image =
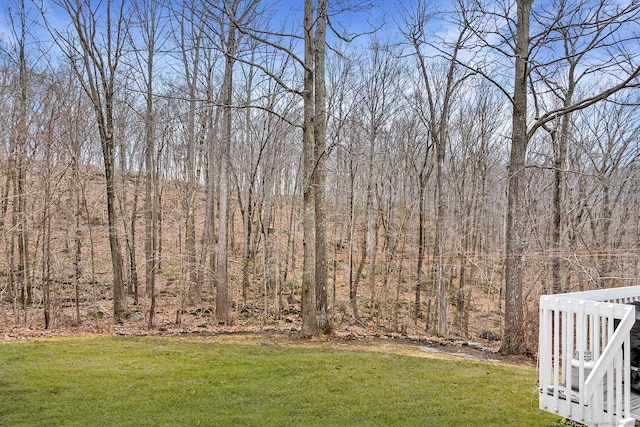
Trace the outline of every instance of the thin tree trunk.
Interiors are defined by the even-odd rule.
[[[139,305],[139,282],[137,268],[136,245],[136,221],[138,206],[138,201],[140,174],[137,175],[136,180],[132,210],[129,227],[130,231],[129,263],[130,272],[129,273],[134,299],[134,304]]]
[[[216,317],[219,323],[227,323],[229,319],[228,278],[227,273],[228,251],[228,160],[229,140],[231,133],[231,112],[229,106],[225,106],[225,111],[223,114],[223,126],[226,136],[222,139],[225,140],[223,150],[221,157],[219,185],[218,212],[219,221],[218,234],[218,243],[216,281]]]
[[[361,257],[355,273],[355,277],[353,280],[352,288],[351,289],[352,293],[350,296],[353,313],[356,320],[360,320],[358,313],[357,304],[358,290],[363,270],[366,263],[368,251],[367,252],[368,244],[368,231],[366,226],[363,228],[361,246]]]
[[[89,236],[90,263],[91,267],[91,281],[93,292],[93,308],[94,314],[97,314],[97,300],[96,289],[98,284],[96,276],[95,249],[93,234],[93,227],[91,219],[91,213],[89,209],[86,194],[86,183],[82,182],[80,188],[82,207],[86,216]],[[78,231],[76,235],[76,275],[79,277],[80,271],[81,245],[81,237],[79,233],[80,215],[78,210],[78,215],[76,222],[78,225]],[[76,156],[75,165],[79,183],[79,171],[77,163],[79,160],[79,151],[76,151]],[[99,317],[95,316],[93,317],[96,319]],[[79,279],[78,280],[78,287],[79,285]]]
[[[366,246],[362,246],[366,253],[366,257],[368,260],[368,273],[369,285],[371,296],[370,306],[373,311],[372,315],[375,311],[376,297],[375,283],[376,285],[376,273],[375,269],[376,259],[376,230],[377,232],[376,216],[374,210],[374,192],[373,188],[375,184],[373,175],[374,149],[374,143],[372,139],[369,156],[369,180],[367,188],[366,205]]]
[[[447,294],[446,281],[444,275],[444,250],[443,252],[445,226],[444,222],[445,216],[445,206],[443,190],[443,184],[442,167],[444,160],[445,149],[444,147],[445,141],[440,141],[436,146],[437,150],[436,179],[436,203],[437,205],[436,212],[433,271],[432,277],[437,286],[438,295],[437,298],[437,306],[438,318],[436,331],[438,336],[443,337],[447,335],[447,303],[448,299]]]
[[[154,73],[156,46],[158,27],[161,17],[161,9],[156,2],[152,1],[148,3],[142,3],[141,16],[146,37],[146,45],[145,96],[146,100],[145,119],[144,175],[145,181],[144,210],[144,240],[145,262],[145,291],[151,300],[148,319],[148,328],[153,328],[154,321],[156,298],[155,300],[157,265],[157,241],[158,237],[157,220],[158,201],[157,196],[156,166],[155,161],[156,157],[155,128],[156,124],[155,115],[154,90]]]
[[[24,308],[32,303],[32,288],[30,284],[29,275],[28,229],[26,207],[27,200],[26,189],[26,173],[27,139],[28,132],[27,123],[28,81],[28,72],[25,53],[26,31],[26,21],[25,2],[21,1],[19,7],[21,8],[18,19],[19,28],[14,29],[19,36],[18,45],[18,60],[19,72],[18,76],[19,92],[17,103],[18,116],[13,131],[12,139],[14,144],[14,160],[15,175],[13,180],[14,184],[14,203],[13,207],[16,219],[15,224],[15,231],[17,239],[18,253],[17,268],[15,272],[16,284],[19,288],[21,304]]]
[[[402,328],[399,327],[400,305],[400,296],[402,292],[403,274],[403,266],[404,264],[401,260],[399,263],[398,270],[396,288],[395,302],[394,307],[394,329],[399,332],[406,333],[404,326],[404,324]],[[404,253],[405,247],[406,247],[407,235],[409,233],[401,233],[402,237],[402,242],[400,248],[400,253]]]
[[[148,80],[145,126],[145,170],[144,229],[145,271],[145,290],[151,301],[149,309],[148,324],[149,329],[153,328],[156,306],[157,243],[158,236],[157,223],[157,213],[158,209],[156,176],[155,171],[155,123],[153,101],[153,89],[151,85],[153,73],[153,42],[150,40],[149,52],[147,82]]]
[[[198,265],[196,257],[196,239],[195,220],[197,183],[196,172],[197,153],[196,116],[198,104],[197,86],[200,73],[200,62],[202,51],[203,30],[200,22],[192,22],[194,34],[186,34],[185,23],[181,23],[181,37],[182,59],[188,91],[188,102],[189,108],[187,117],[185,171],[185,177],[183,201],[185,255],[186,267],[186,277],[188,284],[188,298],[191,303],[200,303],[202,296],[202,283],[198,281]],[[187,38],[193,38],[193,46],[187,46]],[[184,13],[195,14],[195,10],[189,10]],[[190,56],[191,51],[194,57]]]
[[[326,231],[325,203],[326,169],[326,137],[327,125],[326,110],[325,57],[326,31],[327,23],[327,0],[318,0],[315,37],[314,38],[314,55],[315,111],[314,122],[315,168],[313,172],[314,201],[315,205],[315,291],[317,324],[318,330],[329,333],[333,330],[328,311],[327,268]]]
[[[232,125],[233,70],[237,45],[236,34],[237,30],[235,25],[238,1],[233,1],[227,14],[230,12],[225,57],[225,68],[222,92],[222,103],[223,107],[222,116],[221,160],[220,167],[218,209],[219,224],[216,281],[216,318],[221,323],[229,322],[228,267],[228,230],[229,226],[228,215],[228,206],[229,192],[228,188],[229,174],[228,170],[230,157]]]
[[[45,162],[47,174],[45,178],[44,187],[42,222],[43,233],[42,246],[42,281],[44,317],[44,329],[49,329],[51,326],[51,301],[50,297],[51,279],[51,225],[50,204],[52,203],[51,196],[51,182],[49,178],[52,174],[51,155],[51,139],[45,149]]]
[[[315,168],[314,133],[313,120],[315,116],[314,105],[314,74],[313,70],[314,56],[313,31],[314,21],[314,0],[304,0],[304,17],[303,21],[304,33],[304,83],[303,102],[304,106],[303,119],[303,175],[302,179],[303,203],[303,266],[302,289],[302,335],[312,336],[316,334],[318,327],[317,321],[315,276],[316,258],[315,250],[316,234],[315,211],[315,202],[313,180],[313,172]]]
[[[125,310],[126,299],[125,295],[122,266],[122,259],[117,229],[117,218],[115,202],[116,198],[115,189],[114,166],[114,146],[113,139],[108,135],[113,135],[113,126],[107,126],[112,130],[103,134],[103,157],[106,180],[107,206],[108,221],[109,233],[108,231],[111,254],[111,259],[113,275],[114,313],[114,320],[117,322],[122,322]]]
[[[111,252],[114,320],[118,323],[122,322],[125,309],[125,299],[121,252],[117,227],[115,172],[114,106],[116,85],[116,71],[121,58],[124,39],[124,2],[121,2],[115,14],[110,0],[105,6],[107,11],[104,23],[98,23],[95,11],[83,4],[68,2],[58,2],[59,6],[66,10],[72,22],[78,40],[66,39],[59,33],[55,33],[65,48],[71,64],[86,93],[93,105],[100,138],[105,176],[109,242]],[[95,37],[98,27],[103,24],[105,33],[103,37]],[[79,52],[81,61],[76,61]]]
[[[350,155],[349,166],[349,170],[350,178],[349,182],[350,186],[349,193],[349,296],[352,313],[355,319],[359,321],[358,303],[357,296],[360,273],[364,264],[366,251],[363,250],[363,256],[355,278],[353,276],[354,250],[355,244],[354,240],[355,232],[355,187],[355,172],[353,157]],[[366,240],[364,246],[366,249]]]
[[[555,294],[563,292],[562,269],[562,242],[561,238],[562,232],[563,203],[565,179],[564,169],[566,164],[567,148],[571,115],[566,113],[561,119],[561,127],[559,135],[553,135],[552,139],[555,144],[554,175],[554,182],[552,214],[552,245],[554,254],[552,260],[552,292]],[[569,78],[569,89],[564,100],[564,107],[567,108],[571,105],[574,83],[573,75],[570,71]]]
[[[423,265],[425,253],[425,238],[426,218],[424,194],[424,189],[421,178],[420,180],[419,199],[418,203],[419,207],[418,229],[417,244],[417,248],[416,281],[415,292],[414,313],[416,323],[421,314],[421,290],[423,279]]]

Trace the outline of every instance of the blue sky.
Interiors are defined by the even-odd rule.
[[[338,27],[343,26],[348,32],[359,33],[371,31],[373,27],[379,27],[386,21],[386,28],[382,28],[382,33],[397,33],[396,24],[399,9],[404,6],[411,6],[412,0],[375,0],[371,2],[373,6],[367,11],[355,13],[347,12],[333,18],[334,24]],[[276,20],[282,19],[292,23],[301,22],[303,5],[303,0],[263,0],[263,7],[269,8],[274,12]],[[13,2],[9,0],[0,0],[0,38],[5,40],[12,37],[7,13],[8,5]],[[56,8],[49,0],[44,0],[45,9],[50,10],[48,17],[54,26],[61,27],[67,20],[66,16],[55,12]],[[24,0],[33,17],[38,17],[37,8],[31,3],[39,3],[39,1]],[[357,4],[358,0],[346,0],[350,3]],[[333,5],[339,4],[336,0],[330,0]],[[97,3],[99,0],[91,1]]]

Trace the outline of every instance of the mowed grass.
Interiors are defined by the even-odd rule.
[[[538,410],[533,394],[536,373],[533,369],[477,362],[441,360],[375,352],[338,350],[313,346],[265,346],[257,343],[233,344],[170,338],[87,337],[0,344],[0,426],[350,426],[354,425],[439,426],[546,426],[556,418]]]

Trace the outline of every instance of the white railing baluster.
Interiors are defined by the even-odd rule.
[[[575,386],[573,383],[573,377],[571,374],[571,360],[575,350],[574,343],[574,330],[576,319],[575,314],[568,303],[565,300],[563,315],[563,320],[565,324],[564,332],[562,340],[563,345],[562,352],[563,366],[562,371],[565,384],[566,382],[567,398],[563,401],[565,408],[565,413],[572,415],[572,391]]]
[[[628,333],[625,338],[623,349],[623,360],[620,361],[621,365],[619,372],[623,374],[618,376],[624,379],[624,384],[627,384],[626,390],[622,388],[622,384],[620,384],[620,392],[625,394],[623,395],[624,401],[623,416],[627,419],[631,418],[631,408],[630,393],[631,395],[630,386],[631,382],[630,373],[630,336]],[[634,306],[633,316],[635,322],[635,308]],[[626,364],[622,363],[626,360]]]
[[[555,306],[553,319],[554,323],[553,350],[554,354],[553,363],[553,374],[554,396],[556,403],[553,408],[557,411],[559,410],[560,401],[558,396],[559,390],[557,386],[560,384],[560,378],[559,365],[560,361],[559,352],[559,345],[560,317],[559,302],[561,302],[557,299],[554,301],[556,302]]]
[[[569,396],[572,396],[572,390],[579,385],[573,383],[573,379],[571,361],[576,350],[574,345],[575,341],[575,328],[578,321],[577,316],[574,312],[567,303],[567,310],[564,315],[567,319],[567,323],[564,337],[564,342],[566,345],[566,351],[563,352],[564,365],[563,370],[564,376],[568,382],[567,389],[569,392]],[[572,399],[566,399],[567,414],[572,415]]]
[[[614,408],[615,403],[619,400],[619,396],[617,394],[617,387],[614,392],[614,381],[615,375],[614,370],[612,365],[607,371],[606,393],[607,397],[607,413],[614,413],[615,409]],[[606,308],[608,308],[605,319],[610,323],[614,323],[614,308],[613,303]]]
[[[571,390],[571,378],[567,378],[565,374],[567,372],[566,368],[569,361],[566,357],[561,357],[561,355],[567,354],[567,347],[573,347],[573,331],[569,332],[568,324],[572,321],[573,315],[569,318],[570,308],[566,305],[566,301],[558,299],[558,309],[559,319],[561,322],[561,327],[559,327],[557,331],[561,331],[561,337],[559,333],[555,338],[559,343],[555,361],[555,368],[559,373],[557,375],[558,381],[555,388],[560,389],[559,385],[561,384],[560,375],[561,363],[562,365],[562,380],[566,385],[566,390]],[[564,406],[563,411],[571,411],[571,403],[570,398],[566,398],[565,400],[559,401],[559,405]]]
[[[553,384],[551,380],[551,371],[548,366],[549,361],[553,362],[551,359],[551,349],[548,342],[553,339],[553,333],[550,324],[550,316],[551,310],[545,307],[544,301],[541,301],[540,308],[540,317],[538,349],[538,364],[540,371],[539,383],[542,385],[547,384]],[[545,405],[543,409],[549,409],[545,402],[541,400],[540,405]]]
[[[576,350],[575,359],[577,359],[578,375],[578,381],[577,385],[579,390],[581,390],[585,380],[584,371],[584,353],[586,346],[585,340],[586,332],[586,322],[584,310],[584,301],[578,300],[572,300],[572,305],[574,305],[577,318],[576,339]],[[584,421],[585,417],[586,402],[584,393],[579,393],[578,397],[579,409],[579,417],[581,421]]]

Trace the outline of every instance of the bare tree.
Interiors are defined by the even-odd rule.
[[[303,128],[303,231],[303,246],[304,250],[303,259],[302,292],[302,330],[304,334],[315,335],[318,329],[316,305],[315,269],[317,265],[316,260],[316,248],[315,244],[317,227],[315,213],[314,187],[312,183],[312,178],[315,167],[315,153],[313,120],[315,115],[314,84],[314,33],[315,11],[313,0],[304,0],[304,15],[303,19],[304,37],[304,90],[302,94],[304,107]]]
[[[350,135],[355,132],[353,120],[358,102],[353,95],[358,85],[354,76],[356,60],[350,56],[351,51],[348,50],[329,57],[329,64],[327,68],[328,92],[327,102],[328,124],[328,133],[327,137],[335,147],[336,155],[327,160],[333,161],[333,186],[335,195],[334,208],[338,218],[348,218],[348,221],[340,220],[335,221],[334,236],[333,284],[334,288],[332,306],[334,316],[336,300],[335,290],[338,261],[338,252],[344,245],[343,229],[347,227],[348,252],[348,276],[349,298],[353,316],[359,320],[357,297],[357,289],[353,289],[355,283],[353,270],[354,250],[354,229],[355,225],[354,198],[355,173],[353,148],[354,140]],[[342,198],[344,194],[348,194],[348,203],[344,206],[340,206],[344,203]]]
[[[255,0],[241,6],[240,0],[236,0],[224,6],[224,12],[228,21],[226,25],[226,40],[223,44],[225,57],[225,67],[221,100],[223,108],[222,117],[222,154],[220,176],[219,221],[216,308],[216,315],[219,321],[227,322],[229,315],[227,264],[228,260],[228,231],[229,225],[228,221],[229,175],[228,169],[229,167],[232,132],[232,105],[234,64],[239,45],[243,34],[238,32],[238,26],[245,26],[253,19],[258,2]],[[223,37],[225,24],[223,19],[221,23]]]
[[[186,152],[184,160],[184,177],[183,212],[185,224],[186,273],[189,285],[188,292],[190,302],[195,303],[200,302],[202,289],[201,283],[198,279],[196,253],[196,189],[200,176],[200,168],[196,165],[200,163],[199,143],[204,137],[204,130],[208,126],[204,122],[208,117],[207,112],[202,112],[199,103],[200,97],[199,88],[201,76],[206,24],[202,15],[198,10],[198,2],[194,0],[187,4],[185,3],[178,13],[179,27],[179,42],[181,51],[183,71],[188,93],[188,101],[185,135]],[[200,117],[202,122],[198,128],[197,117]]]
[[[632,5],[624,7],[614,5],[607,1],[592,2],[585,0],[578,2],[561,1],[557,8],[539,12],[539,20],[550,23],[547,44],[542,50],[549,49],[561,51],[563,56],[551,60],[542,67],[533,67],[531,80],[535,82],[532,86],[534,94],[536,117],[541,117],[543,112],[550,109],[571,109],[577,97],[593,95],[588,92],[576,93],[599,73],[612,71],[611,64],[607,59],[594,61],[592,56],[595,52],[611,50],[608,54],[617,54],[624,57],[627,43],[632,42],[633,34],[619,34],[618,26],[625,26],[637,18],[638,9]],[[567,113],[542,126],[549,132],[554,150],[554,189],[552,206],[553,216],[551,224],[552,230],[552,249],[556,254],[552,259],[552,290],[557,293],[563,291],[561,253],[563,249],[562,236],[562,218],[564,214],[564,200],[567,147],[571,137],[570,132],[572,115]],[[553,97],[551,103],[556,102],[560,105],[545,106],[549,94]]]
[[[12,184],[12,227],[10,253],[11,278],[14,282],[13,289],[13,294],[24,308],[33,302],[33,287],[30,277],[31,261],[29,255],[29,237],[27,217],[27,159],[29,128],[28,118],[30,101],[29,82],[31,72],[27,63],[27,46],[28,28],[31,18],[24,0],[8,3],[8,14],[14,41],[10,55],[12,64],[16,70],[16,79],[15,90],[12,101],[14,107],[12,116],[11,131],[9,138],[10,150],[10,176]],[[17,246],[17,259],[15,255],[15,246]]]
[[[426,252],[427,216],[427,185],[433,172],[433,164],[431,160],[433,149],[432,141],[429,135],[429,129],[424,127],[419,117],[412,117],[411,122],[407,124],[403,136],[406,140],[404,147],[407,164],[411,171],[415,184],[418,214],[416,241],[416,261],[413,315],[416,323],[422,315],[422,291],[424,283],[424,275],[423,266]]]
[[[576,232],[580,236],[580,242],[592,257],[582,261],[582,267],[590,273],[585,278],[589,288],[605,288],[614,286],[623,278],[618,253],[624,248],[623,243],[627,234],[631,234],[627,224],[630,218],[629,195],[633,194],[634,182],[637,178],[636,164],[640,156],[640,150],[636,143],[640,134],[640,128],[637,123],[636,96],[616,97],[616,102],[599,103],[586,114],[580,114],[576,117],[579,127],[574,136],[577,140],[576,147],[582,161],[575,172],[589,178],[583,183],[585,190],[579,201],[582,219]]]
[[[427,63],[425,49],[433,49],[433,42],[427,39],[426,34],[429,21],[429,10],[426,2],[419,1],[412,12],[405,19],[406,32],[404,34],[413,47],[422,79],[422,85],[418,86],[418,90],[424,89],[426,97],[418,92],[418,105],[420,116],[429,130],[429,134],[436,151],[435,179],[436,191],[436,212],[434,250],[434,265],[432,271],[432,281],[437,284],[437,308],[438,318],[436,331],[439,336],[447,335],[447,289],[444,274],[444,258],[446,205],[443,184],[443,168],[448,141],[449,125],[455,100],[460,92],[463,82],[474,73],[459,66],[458,55],[464,44],[470,36],[470,30],[463,25],[459,26],[453,41],[444,40],[442,44],[450,44],[451,48],[441,68],[436,65],[430,67]],[[429,315],[426,328],[429,329]]]
[[[114,320],[121,323],[124,315],[126,302],[125,298],[121,251],[118,234],[116,204],[115,167],[115,151],[116,147],[114,123],[114,102],[116,97],[118,69],[122,58],[125,39],[126,21],[125,1],[115,2],[108,0],[103,9],[98,10],[96,6],[69,0],[58,0],[53,2],[67,13],[71,21],[69,31],[55,29],[48,23],[48,28],[69,61],[86,94],[92,102],[101,142],[107,199],[108,229],[113,277],[114,309]]]
[[[327,155],[327,124],[326,99],[327,95],[326,84],[326,45],[328,18],[328,0],[318,0],[316,14],[316,27],[313,41],[314,59],[314,105],[315,115],[313,119],[313,127],[315,163],[312,181],[314,187],[315,219],[316,234],[315,243],[315,262],[316,312],[318,329],[326,333],[331,333],[333,326],[329,315],[327,281],[326,215],[325,210],[326,177],[327,173],[326,161]]]
[[[381,154],[386,144],[384,143],[385,129],[391,126],[391,119],[398,108],[398,104],[401,97],[399,83],[401,72],[397,59],[399,54],[392,46],[382,44],[379,40],[372,39],[369,46],[368,54],[362,57],[358,63],[358,70],[361,80],[356,90],[358,103],[357,111],[363,118],[357,129],[364,144],[362,148],[366,173],[363,177],[365,184],[365,207],[364,230],[362,234],[362,251],[356,274],[352,284],[353,288],[352,306],[353,306],[363,268],[368,261],[368,277],[372,308],[377,305],[377,292],[376,259],[379,222],[376,198],[378,191],[377,185],[384,172],[379,166],[381,159]],[[358,311],[354,309],[354,315]]]
[[[469,332],[469,315],[473,285],[484,282],[485,273],[478,260],[478,254],[491,253],[496,240],[490,236],[500,236],[499,232],[493,231],[502,229],[500,214],[494,214],[502,209],[501,205],[490,199],[491,188],[501,188],[495,181],[499,168],[495,166],[501,159],[498,153],[499,141],[499,132],[504,122],[504,104],[499,100],[500,95],[495,88],[485,81],[480,81],[477,86],[469,88],[465,96],[465,103],[458,108],[453,117],[451,132],[451,145],[447,171],[450,190],[453,195],[453,209],[456,225],[453,229],[457,232],[456,251],[459,255],[458,286],[456,298],[456,314],[460,333],[466,336]]]
[[[151,301],[149,309],[148,324],[149,328],[153,327],[156,308],[156,277],[158,269],[158,220],[159,200],[156,166],[157,149],[156,145],[156,129],[155,82],[157,78],[156,54],[166,41],[163,34],[167,22],[163,15],[166,11],[162,2],[154,0],[145,0],[134,4],[133,12],[139,27],[131,39],[134,49],[137,68],[141,77],[139,91],[144,94],[145,106],[143,115],[145,124],[144,131],[144,183],[145,187],[144,204],[144,240],[145,262],[145,290]],[[136,44],[142,45],[139,49]]]
[[[92,105],[88,98],[83,96],[83,90],[77,81],[77,77],[71,68],[66,65],[55,70],[54,85],[57,92],[55,100],[57,106],[55,127],[57,131],[55,136],[62,145],[62,150],[69,165],[69,169],[66,174],[68,183],[70,217],[72,222],[70,229],[72,235],[70,246],[70,251],[73,255],[72,266],[72,272],[75,303],[75,315],[77,324],[81,324],[81,296],[83,295],[82,280],[85,275],[83,266],[88,264],[90,273],[88,279],[89,283],[96,284],[96,267],[95,244],[92,220],[93,216],[86,197],[88,182],[91,176],[85,173],[82,167],[90,161],[86,153],[91,152],[90,148],[94,139],[95,125],[92,125],[91,117],[79,121],[84,112],[91,109]],[[83,247],[90,252],[86,263],[83,253]],[[97,312],[95,293],[93,312]],[[88,234],[88,244],[85,245],[85,233]]]

